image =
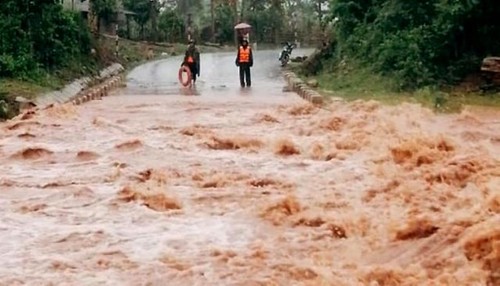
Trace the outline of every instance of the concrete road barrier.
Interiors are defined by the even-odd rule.
[[[314,104],[321,105],[324,101],[322,96],[315,90],[309,85],[299,78],[296,74],[291,71],[286,71],[283,75],[287,83],[289,90],[296,92],[299,96],[305,100]]]
[[[53,104],[72,103],[76,105],[79,105],[89,101],[102,99],[103,96],[107,96],[112,89],[118,88],[124,86],[122,82],[122,74],[125,70],[122,65],[116,63],[102,70],[97,77],[93,78],[87,77],[76,80],[66,86],[61,90],[51,92],[39,95],[33,102],[35,108],[39,108],[43,109]],[[92,80],[96,80],[101,82],[92,86],[91,85]]]

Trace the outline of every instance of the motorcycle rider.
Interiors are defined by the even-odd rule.
[[[286,41],[285,43],[284,41],[284,45],[283,50],[285,50],[289,51],[292,45],[290,42]]]
[[[239,71],[240,81],[241,87],[245,87],[245,78],[246,80],[246,86],[251,87],[251,76],[250,69],[253,65],[253,54],[251,49],[248,44],[248,39],[243,39],[241,45],[238,50],[237,56],[235,62],[236,66],[239,67]]]
[[[195,41],[191,39],[190,41],[189,39],[189,45],[185,53],[185,55],[182,63],[181,66],[186,65],[190,69],[192,76],[192,80],[194,84],[196,81],[196,76],[200,77],[200,53],[196,45]]]

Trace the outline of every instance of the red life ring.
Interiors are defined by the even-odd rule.
[[[186,66],[184,65],[182,66],[181,66],[178,73],[178,77],[179,81],[182,85],[186,87],[191,84],[192,76],[190,69]],[[184,72],[187,73],[187,79],[185,80],[183,80],[183,74]]]

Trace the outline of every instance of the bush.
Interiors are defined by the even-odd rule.
[[[496,24],[497,12],[500,8],[500,2],[492,0],[469,0],[463,1],[443,0],[367,0],[363,1],[333,0],[331,7],[332,16],[340,19],[335,29],[340,55],[355,58],[376,72],[398,78],[401,88],[412,89],[428,85],[455,83],[469,73],[478,71],[483,57],[500,52],[500,38],[496,37],[500,32],[500,25]]]
[[[5,0],[0,7],[0,54],[0,77],[30,78],[34,77],[44,71],[50,71],[64,66],[75,59],[79,59],[83,55],[88,54],[91,48],[89,31],[79,15],[73,12],[65,11],[59,1],[51,0],[20,1],[14,0]]]

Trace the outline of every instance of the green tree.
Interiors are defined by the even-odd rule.
[[[115,0],[90,0],[90,7],[95,14],[101,19],[104,19],[109,20],[112,16],[117,10],[117,1]]]
[[[144,28],[148,21],[149,21],[151,14],[151,10],[149,0],[123,0],[123,6],[127,9],[135,13],[134,18],[134,19],[139,25],[141,29],[141,38],[144,39],[145,37],[144,32]]]
[[[253,38],[260,42],[269,42],[274,43],[278,42],[281,35],[287,29],[284,27],[290,25],[284,25],[286,22],[286,13],[281,0],[248,0],[243,3],[242,12],[241,10],[242,19],[252,25],[254,34]]]
[[[159,29],[161,36],[161,40],[169,42],[178,42],[183,41],[183,37],[184,25],[183,20],[175,10],[171,8],[167,8],[160,14],[159,21]]]
[[[233,7],[227,4],[219,4],[214,10],[216,27],[218,32],[218,40],[221,42],[230,42],[234,40],[234,29],[233,31],[235,15]]]
[[[89,52],[90,48],[90,39],[88,31],[78,15],[68,11],[63,11],[62,5],[56,0],[36,0],[28,1],[6,0],[0,7],[0,64],[0,76],[28,78],[44,70],[52,70],[66,65],[70,62]]]
[[[149,0],[124,0],[123,3],[125,8],[135,13],[134,19],[140,27],[140,34],[142,39],[145,39],[145,26],[151,18],[151,4]]]
[[[202,0],[176,0],[176,10],[179,14],[179,16],[183,18],[188,16],[187,15],[190,13],[199,18],[203,12],[203,4]]]
[[[331,0],[331,17],[339,17],[340,21],[335,29],[340,56],[354,59],[380,73],[396,77],[400,82],[402,88],[414,88],[427,85],[455,83],[467,74],[478,70],[482,57],[500,53],[500,38],[496,37],[500,32],[500,27],[497,12],[500,8],[500,2],[492,0],[466,0],[462,1],[444,0],[370,0],[354,1],[350,0]]]

